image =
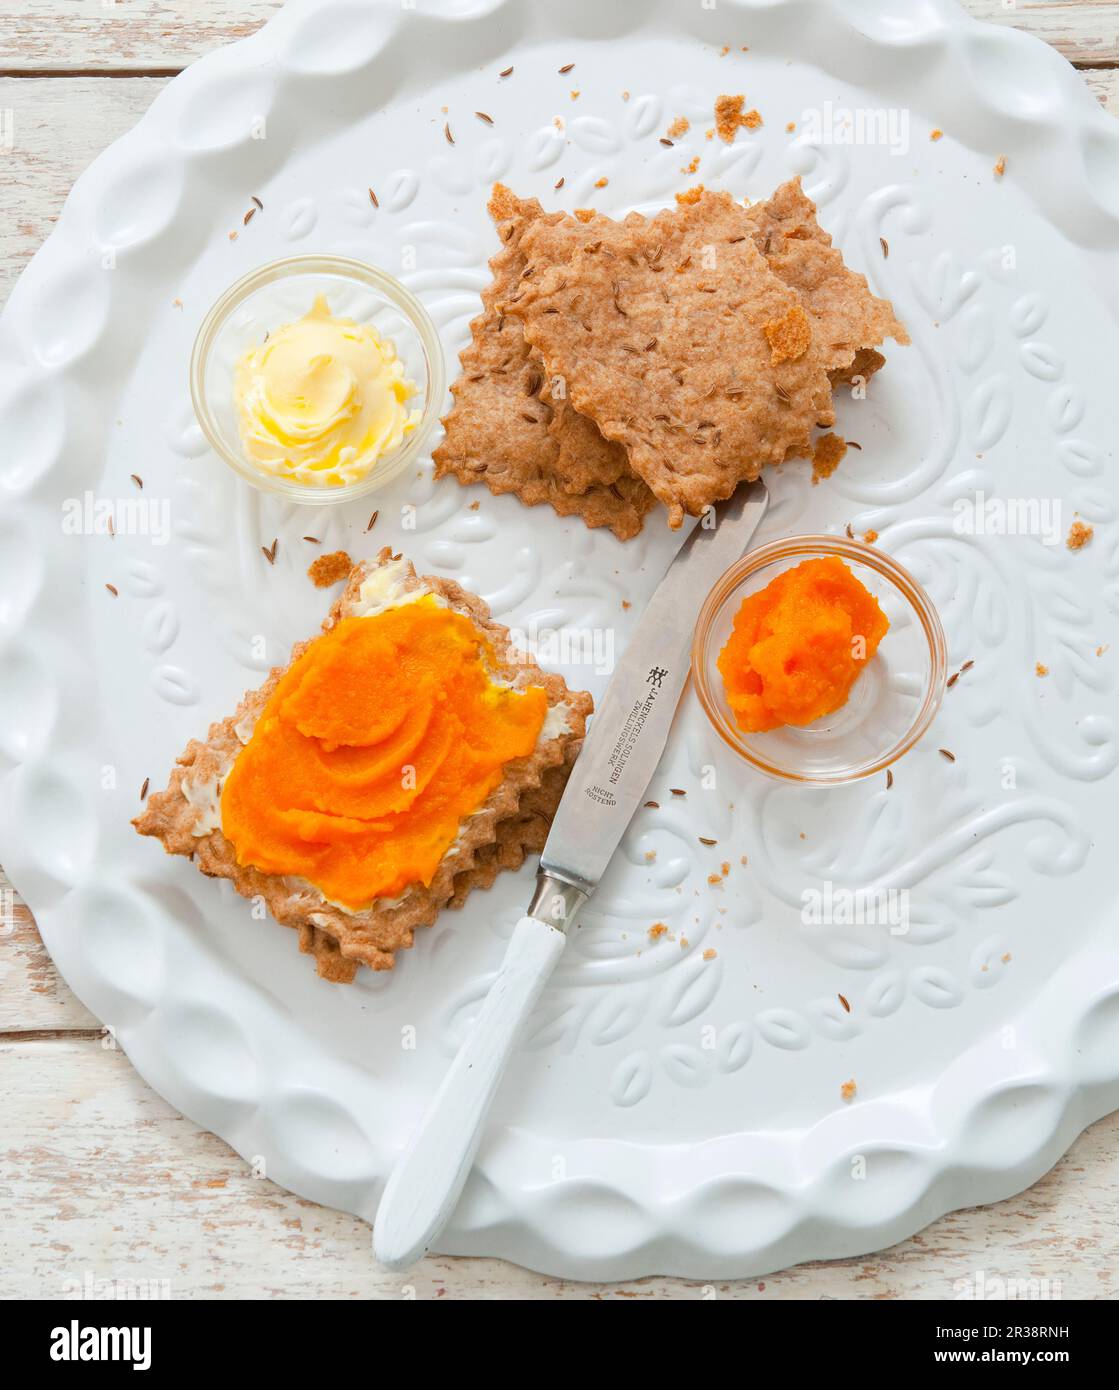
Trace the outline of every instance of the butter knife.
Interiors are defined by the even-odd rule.
[[[390,1269],[404,1269],[426,1254],[453,1212],[466,1181],[483,1132],[486,1116],[516,1043],[559,958],[581,908],[596,889],[657,768],[690,670],[690,650],[698,612],[713,583],[745,552],[765,512],[768,498],[764,483],[754,481],[705,515],[682,545],[644,611],[598,707],[566,787],[541,856],[536,889],[527,913],[517,924],[497,976],[468,1035],[390,1175],[376,1214],[372,1243],[379,1262]]]

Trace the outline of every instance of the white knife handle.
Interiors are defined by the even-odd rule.
[[[403,1269],[421,1258],[438,1236],[455,1207],[471,1167],[491,1103],[522,1029],[564,949],[564,933],[530,915],[518,922],[498,974],[469,1033],[429,1107],[391,1173],[377,1211],[373,1234],[374,1251],[379,1262],[391,1270]]]

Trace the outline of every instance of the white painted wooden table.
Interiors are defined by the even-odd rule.
[[[499,1261],[431,1258],[404,1280],[379,1271],[370,1260],[368,1228],[352,1217],[320,1208],[258,1179],[223,1142],[193,1126],[147,1088],[55,973],[27,911],[0,875],[0,1142],[0,1260],[6,1297],[66,1297],[99,1280],[145,1281],[172,1297],[690,1298],[699,1296],[698,1286],[665,1278],[603,1288],[541,1278]],[[275,0],[0,0],[0,299],[46,236],[75,177],[99,151],[132,126],[167,80],[201,53],[250,33],[279,6]],[[720,1296],[739,1298],[953,1298],[958,1284],[982,1271],[993,1277],[1059,1280],[1064,1298],[1119,1297],[1119,1113],[1086,1131],[1054,1171],[1032,1189],[999,1205],[952,1214],[902,1245],[865,1259],[805,1266],[758,1281],[720,1286]],[[1105,106],[1119,116],[1119,4],[1110,0],[966,1],[972,13],[1038,33],[1074,62]]]

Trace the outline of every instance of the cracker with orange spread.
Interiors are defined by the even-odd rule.
[[[513,649],[506,628],[490,621],[484,604],[449,580],[416,576],[410,564],[384,550],[375,563],[358,565],[316,639],[295,647],[291,662],[244,698],[235,715],[212,726],[206,742],[191,741],[163,791],[154,794],[134,823],[141,834],[159,837],[168,853],[190,855],[204,874],[229,878],[242,896],[261,897],[279,922],[299,928],[301,949],[315,955],[321,976],[351,980],[358,964],[391,969],[394,951],[411,946],[415,927],[430,924],[444,905],[460,905],[472,890],[541,845],[583,735],[591,700]]]
[[[461,374],[452,387],[454,406],[444,421],[445,436],[433,454],[437,477],[453,475],[463,484],[484,483],[495,495],[514,494],[526,505],[550,504],[560,516],[580,516],[588,527],[609,527],[622,541],[637,534],[655,499],[629,469],[623,448],[606,441],[592,423],[579,417],[559,394],[550,390],[545,368],[526,343],[519,320],[506,312],[519,296],[526,268],[521,242],[527,230],[542,221],[582,225],[560,213],[546,214],[536,199],[519,199],[501,184],[495,185],[489,205],[502,247],[489,263],[494,279],[482,294],[483,312],[471,322],[471,342],[460,355]]]
[[[757,477],[763,467],[809,449],[813,424],[834,421],[830,385],[818,342],[796,293],[773,274],[741,224],[741,211],[729,194],[705,192],[697,201],[645,219],[631,215],[623,224],[598,215],[575,234],[568,223],[542,217],[526,230],[522,243],[528,262],[519,297],[506,310],[522,320],[526,339],[541,355],[550,376],[563,378],[573,408],[592,419],[606,438],[625,446],[631,467],[668,508],[671,527],[731,493],[739,482]]]

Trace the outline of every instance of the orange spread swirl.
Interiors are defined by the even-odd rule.
[[[747,732],[768,731],[784,725],[803,726],[842,707],[863,667],[874,655],[889,625],[875,598],[837,556],[805,561],[781,573],[762,590],[746,597],[735,616],[733,632],[717,658],[726,696],[740,728]]]
[[[314,641],[282,676],[227,777],[221,799],[222,831],[235,848],[238,863],[272,874],[298,876],[312,883],[330,901],[356,911],[379,898],[394,898],[412,883],[429,884],[441,859],[453,845],[463,819],[479,809],[503,778],[505,763],[533,752],[547,713],[547,696],[540,686],[517,691],[493,683],[486,666],[493,653],[471,620],[424,597],[373,616],[345,618]]]

